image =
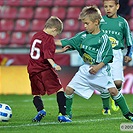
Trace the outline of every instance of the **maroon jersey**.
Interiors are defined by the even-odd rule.
[[[30,51],[30,56],[28,64],[28,74],[29,72],[30,76],[34,76],[33,75],[48,69],[52,67],[50,63],[49,63],[47,59],[53,59],[54,57],[56,46],[54,42],[54,38],[53,36],[46,33],[42,31],[41,31],[37,33],[32,37]]]

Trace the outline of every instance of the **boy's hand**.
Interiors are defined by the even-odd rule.
[[[98,63],[100,64],[90,66],[90,68],[89,72],[94,75],[105,65],[102,61],[101,63]]]
[[[95,66],[91,66],[89,72],[94,75],[97,73],[100,68],[98,65],[93,65]]]
[[[63,52],[64,52],[71,48],[71,47],[72,46],[68,45],[62,48]]]
[[[57,71],[60,71],[61,69],[61,67],[59,65],[55,64],[53,65],[56,65],[52,67]]]
[[[133,59],[128,56],[125,56],[124,59],[125,63],[127,63],[131,61]]]
[[[71,48],[68,44],[67,46],[63,47],[64,48],[57,49],[56,48],[55,53],[61,53],[66,51]]]

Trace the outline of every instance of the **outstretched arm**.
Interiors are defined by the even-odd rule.
[[[61,40],[57,39],[56,41],[55,39],[55,44],[58,46],[62,46]]]
[[[69,49],[72,48],[68,45],[60,49],[56,49],[55,52],[56,53],[60,53],[65,52]]]

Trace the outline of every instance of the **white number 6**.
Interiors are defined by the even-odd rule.
[[[42,41],[37,39],[35,39],[32,46],[30,55],[32,59],[37,59],[35,60],[39,59],[40,55],[40,49],[34,46],[38,43],[41,44]],[[36,55],[34,55],[34,52],[36,52]]]

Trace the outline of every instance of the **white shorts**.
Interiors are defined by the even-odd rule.
[[[113,48],[113,54],[114,56],[113,61],[114,62],[110,63],[109,64],[111,68],[111,71],[112,77],[114,81],[119,80],[124,81],[123,66],[123,57],[122,50],[121,49],[117,50],[114,50]]]
[[[103,68],[98,71],[96,75],[93,75],[89,73],[90,65],[86,64],[85,64],[81,66],[78,71],[67,86],[68,86],[74,89],[74,93],[86,99],[89,99],[92,95],[95,89],[96,90],[97,90],[102,93],[103,92],[108,92],[108,88],[116,87],[115,86],[115,85],[110,74],[110,77],[109,74],[107,71],[110,67],[107,65],[103,67]]]

